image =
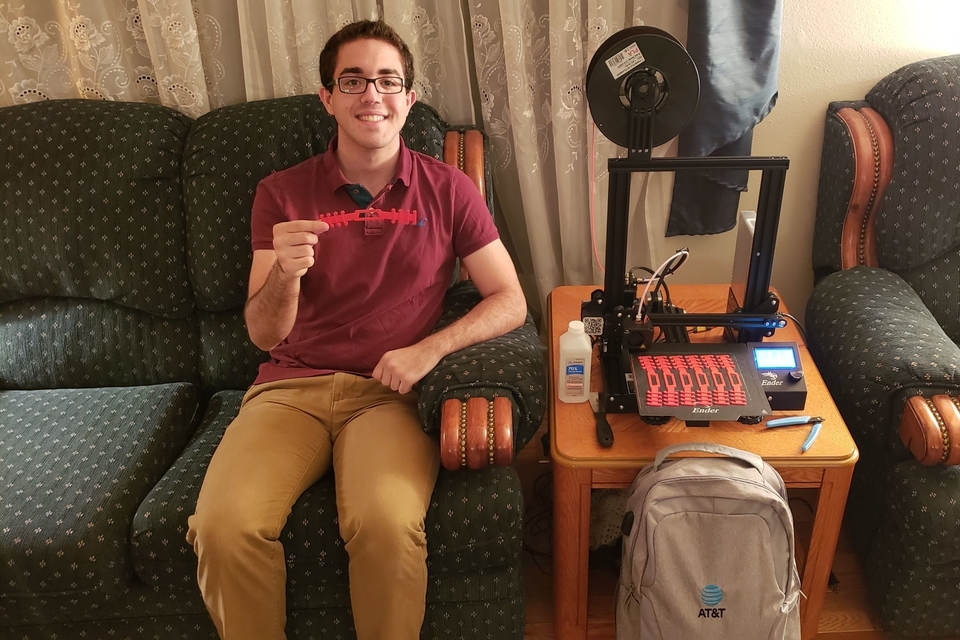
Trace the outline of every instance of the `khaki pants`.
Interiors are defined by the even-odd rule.
[[[374,380],[348,374],[338,374],[268,383],[252,387],[245,396],[239,414],[227,429],[209,465],[186,538],[198,554],[198,579],[203,598],[221,637],[226,640],[279,640],[285,638],[285,566],[280,534],[296,499],[333,466],[341,535],[349,555],[350,594],[358,640],[418,639],[425,611],[426,573],[426,545],[424,519],[439,469],[439,443],[423,432],[413,393],[400,395]]]

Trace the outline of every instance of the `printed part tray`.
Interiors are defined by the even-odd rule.
[[[642,350],[629,350],[629,356],[640,416],[654,416],[671,417],[691,422],[744,420],[754,422],[771,411],[757,371],[753,365],[750,350],[745,343],[664,343],[654,345]]]

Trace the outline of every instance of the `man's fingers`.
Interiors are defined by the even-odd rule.
[[[317,244],[319,240],[317,234],[310,232],[286,232],[279,235],[275,236],[274,244],[276,245],[293,247],[303,245],[312,246]]]
[[[280,268],[284,273],[294,277],[302,277],[310,267],[314,265],[314,260],[312,256],[279,262],[280,263]]]
[[[382,384],[389,387],[391,386],[391,377],[381,360],[372,372],[372,377],[377,380]]]
[[[291,267],[294,270],[309,269],[307,268],[312,267],[315,261],[312,255],[292,258],[286,261]]]
[[[390,372],[389,368],[381,360],[374,369],[372,373],[372,377],[393,390],[402,393],[407,393],[410,389],[410,385],[406,384],[401,376]]]
[[[291,233],[298,232],[311,232],[317,234],[325,232],[329,229],[329,224],[321,220],[295,220],[284,223],[284,230]]]
[[[284,248],[282,253],[286,257],[292,259],[296,259],[308,257],[313,258],[315,255],[314,249],[312,245],[304,244],[299,245],[293,245]]]

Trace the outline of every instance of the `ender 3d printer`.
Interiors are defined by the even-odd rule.
[[[602,445],[610,446],[614,439],[604,414],[638,412],[649,424],[661,424],[674,416],[699,426],[716,419],[756,423],[773,409],[803,409],[805,396],[797,346],[791,343],[761,343],[787,322],[779,312],[779,299],[769,289],[785,176],[790,161],[784,157],[694,157],[652,158],[652,149],[678,135],[692,117],[699,101],[700,81],[695,64],[683,46],[667,32],[648,26],[625,28],[602,43],[591,60],[586,78],[588,104],[594,121],[605,137],[628,150],[627,157],[608,159],[609,184],[604,288],[596,290],[582,305],[581,316],[588,331],[599,343],[603,387],[597,412],[597,438]],[[631,174],[639,172],[708,170],[713,169],[762,170],[755,231],[745,279],[732,283],[726,313],[685,313],[660,296],[660,287],[647,287],[638,300],[636,276],[626,270],[627,225]],[[688,345],[686,326],[724,327],[727,343]],[[785,376],[787,393],[769,394],[763,376]],[[662,279],[679,261],[647,279]]]

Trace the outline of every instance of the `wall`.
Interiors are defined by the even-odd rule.
[[[812,288],[811,253],[825,109],[832,100],[860,100],[877,81],[895,69],[915,60],[960,52],[960,37],[956,32],[960,11],[960,3],[955,0],[853,0],[845,2],[811,2],[807,0],[784,0],[778,103],[770,115],[755,128],[754,155],[783,155],[790,159],[774,266],[773,281],[791,311],[800,316]],[[759,182],[750,184],[749,194],[741,198],[741,209],[754,208]]]

